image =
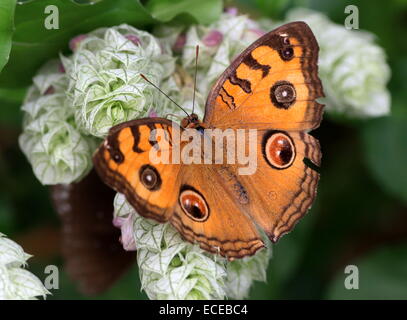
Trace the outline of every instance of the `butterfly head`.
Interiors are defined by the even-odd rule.
[[[192,114],[184,118],[181,122],[181,127],[186,129],[189,128],[196,129],[203,128],[202,126],[202,122],[201,122],[196,114],[192,113]]]

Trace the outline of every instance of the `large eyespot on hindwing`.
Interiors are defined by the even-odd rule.
[[[290,82],[286,81],[278,81],[271,87],[270,92],[270,98],[273,105],[280,109],[288,109],[296,100],[296,92],[295,88]]]
[[[179,197],[179,203],[183,211],[188,217],[194,221],[199,222],[203,222],[207,220],[209,216],[209,208],[207,203],[203,196],[198,191],[193,188],[189,186],[182,186]]]
[[[159,172],[152,166],[148,164],[147,165],[143,165],[139,170],[139,178],[141,182],[145,188],[151,191],[155,191],[160,189],[162,182]]]
[[[292,165],[294,161],[296,156],[296,152],[294,143],[290,136],[286,133],[281,131],[269,131],[264,134],[262,145],[263,151],[263,155],[269,165],[276,169],[284,169],[288,168]]]

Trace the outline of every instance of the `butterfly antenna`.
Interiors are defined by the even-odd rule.
[[[192,114],[194,113],[195,99],[196,91],[197,73],[198,63],[199,49],[199,45],[197,45],[196,47],[196,51],[195,68],[194,82],[193,99]]]
[[[139,75],[144,79],[144,80],[150,84],[166,97],[177,106],[189,117],[189,114],[177,103],[170,97],[165,93],[156,85],[149,80],[148,80],[146,76],[142,74]]]

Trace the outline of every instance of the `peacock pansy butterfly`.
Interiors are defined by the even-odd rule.
[[[109,135],[93,156],[95,167],[103,181],[118,192],[122,193],[139,214],[162,223],[169,222],[190,242],[197,242],[203,249],[232,259],[252,255],[265,245],[258,229],[262,229],[273,242],[292,229],[294,225],[309,209],[315,197],[319,174],[311,167],[320,166],[321,153],[318,141],[306,132],[319,127],[324,107],[315,100],[324,95],[317,70],[318,45],[310,28],[303,22],[294,22],[282,26],[261,37],[236,58],[215,83],[208,97],[202,122],[193,114],[183,120],[180,127],[175,123],[163,118],[147,118],[130,121],[111,128]],[[172,138],[174,131],[190,129],[199,131],[216,128],[222,130],[257,129],[256,171],[252,174],[238,174],[239,164],[221,163],[152,163],[149,156],[151,149],[172,153],[176,145]],[[152,132],[159,129],[165,133],[165,138],[152,140]],[[182,141],[178,146],[182,149],[187,146]],[[311,161],[313,165],[308,167],[307,161]]]

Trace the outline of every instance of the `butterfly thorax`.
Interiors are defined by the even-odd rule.
[[[196,129],[200,131],[204,129],[203,123],[200,121],[197,115],[193,113],[193,114],[190,115],[182,119],[181,123],[181,127],[185,129]]]

